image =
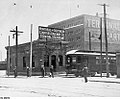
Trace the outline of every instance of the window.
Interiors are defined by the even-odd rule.
[[[59,66],[63,66],[63,56],[61,55],[59,55],[58,62],[59,62]]]
[[[96,59],[96,65],[100,64],[99,63],[99,59]]]
[[[23,60],[23,69],[26,69],[26,57],[24,55]]]
[[[76,63],[76,57],[74,57],[76,56],[72,57],[72,62],[75,63]]]
[[[45,67],[49,67],[49,56],[47,55],[48,56],[44,55],[44,61],[45,59],[44,64]]]
[[[66,63],[68,64],[72,63],[70,62],[72,61],[70,56],[67,56],[66,59]]]
[[[34,58],[36,57],[32,56],[32,68],[35,68],[35,60],[34,62],[35,59]]]
[[[77,56],[77,63],[81,63],[81,56]]]

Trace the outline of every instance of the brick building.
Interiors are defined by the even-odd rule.
[[[81,50],[90,50],[89,47],[90,45],[89,38],[91,38],[91,50],[94,51],[100,51],[100,40],[98,39],[100,36],[100,17],[96,16],[88,15],[83,14],[85,15],[82,15],[65,20],[60,22],[49,25],[49,27],[59,28],[61,29],[65,29],[66,31],[65,38],[68,42],[69,41],[68,49],[66,50],[71,50],[75,49],[76,51],[76,49]],[[107,29],[108,45],[108,51],[113,52],[115,52],[119,50],[120,48],[120,20],[108,19],[107,20]],[[101,50],[105,51],[105,41],[104,37],[105,39],[104,32],[104,22],[101,23],[103,23],[102,25],[103,29],[102,27],[103,33],[102,31],[103,36],[102,34],[103,44],[103,49]],[[90,32],[90,37],[89,35]]]
[[[65,67],[65,47],[66,45],[64,40],[63,33],[62,36],[60,35],[61,31],[64,33],[61,29],[56,29],[44,27],[40,27],[39,25],[38,29],[39,31],[38,35],[39,33],[38,39],[32,42],[32,69],[33,73],[36,72],[40,72],[41,66],[41,64],[44,64],[45,66],[46,72],[49,72],[49,67],[52,63],[54,70],[55,71],[63,71],[63,70]],[[27,66],[30,66],[30,42],[26,43],[20,44],[18,46],[18,63],[17,70],[20,75],[20,72],[25,72]],[[16,46],[10,46],[10,67],[10,71],[13,71],[13,69],[16,64]],[[9,47],[6,47],[7,53],[7,61],[8,59],[8,49]],[[51,31],[52,29],[52,33]]]

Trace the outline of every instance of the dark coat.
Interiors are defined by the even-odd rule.
[[[88,68],[86,67],[84,67],[82,71],[84,76],[88,76]]]

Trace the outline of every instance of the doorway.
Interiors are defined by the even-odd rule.
[[[56,57],[57,56],[53,55],[51,57],[51,65],[53,65],[54,70],[56,73]]]

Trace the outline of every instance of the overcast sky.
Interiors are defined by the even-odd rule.
[[[87,14],[94,15],[98,12],[101,16],[101,13],[103,13],[103,7],[98,5],[98,4],[102,4],[105,3],[109,5],[109,7],[107,7],[107,13],[109,18],[120,20],[120,0],[0,0],[0,60],[2,59],[3,61],[6,57],[6,53],[5,46],[8,46],[8,35],[10,35],[11,37],[11,45],[15,45],[15,39],[12,38],[12,33],[11,34],[10,30],[15,29],[15,25],[16,27],[17,25],[19,30],[25,32],[19,36],[19,44],[22,43],[29,42],[30,40],[30,24],[33,24],[33,40],[37,39],[38,37],[38,26],[47,26],[54,23],[67,19],[71,17],[77,16],[83,14]],[[2,56],[1,54],[2,52]]]

